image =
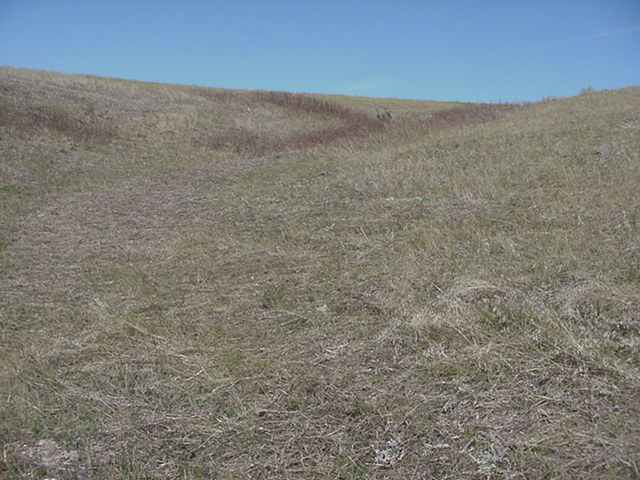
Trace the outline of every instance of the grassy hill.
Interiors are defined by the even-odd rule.
[[[0,478],[116,479],[135,478],[303,479],[514,478],[639,478],[640,462],[640,87],[601,92],[525,105],[478,105],[208,89],[0,68],[0,344]]]

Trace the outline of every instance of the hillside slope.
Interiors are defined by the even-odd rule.
[[[76,141],[102,144],[116,139],[120,142],[134,143],[137,150],[147,142],[156,146],[229,151],[257,155],[294,147],[306,147],[332,140],[379,131],[382,123],[375,115],[388,110],[395,115],[426,114],[466,105],[440,102],[423,102],[313,95],[290,94],[282,92],[245,91],[153,84],[95,77],[75,76],[0,67],[2,96],[0,118],[4,125],[10,124],[22,131],[45,128]]]
[[[637,478],[640,465],[640,235],[640,87],[604,92],[522,106],[468,105],[217,90],[0,69],[0,378],[0,478],[298,478],[305,479],[508,478]]]

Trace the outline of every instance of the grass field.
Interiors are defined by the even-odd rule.
[[[59,479],[638,479],[640,469],[640,86],[524,105],[481,105],[208,89],[0,68],[0,478]]]

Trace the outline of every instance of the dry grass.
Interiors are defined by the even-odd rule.
[[[280,478],[284,479],[533,478],[638,478],[640,465],[640,323],[639,265],[640,93],[636,87],[523,106],[455,105],[407,102],[343,98],[213,90],[1,69],[0,252],[0,478]],[[391,120],[375,118],[381,110],[392,112]]]

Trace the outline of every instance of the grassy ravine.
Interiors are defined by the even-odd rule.
[[[0,79],[0,478],[112,479],[620,479],[640,477],[640,88],[601,92],[522,106],[471,105],[220,90],[152,84],[1,68]]]

